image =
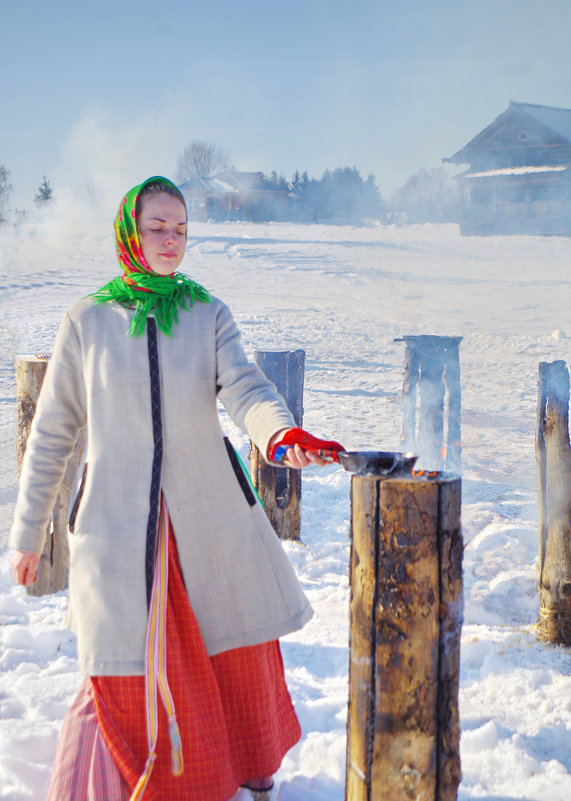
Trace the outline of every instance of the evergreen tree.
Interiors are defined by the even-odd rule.
[[[9,181],[9,171],[4,166],[0,166],[0,220],[4,219],[12,189],[12,186]]]
[[[263,176],[263,187],[269,189],[290,190],[291,186],[283,173],[278,174],[274,169],[269,176]]]
[[[53,200],[53,190],[50,185],[49,181],[47,180],[46,176],[43,176],[43,180],[39,187],[37,192],[33,199],[36,206],[39,208]]]
[[[296,193],[299,191],[302,184],[302,180],[299,174],[299,171],[296,170],[291,182],[291,187],[292,191]]]
[[[333,220],[357,222],[369,217],[378,217],[382,212],[382,200],[373,175],[369,175],[366,181],[363,180],[357,168],[344,167],[331,171],[326,169],[320,180],[310,179],[306,172],[300,178],[298,172],[293,176],[292,187],[296,195],[297,219],[308,221]]]
[[[296,170],[290,185],[293,193],[292,206],[292,219],[299,221],[304,221],[308,219],[307,210],[307,197],[309,181],[307,171],[300,176],[299,171]]]

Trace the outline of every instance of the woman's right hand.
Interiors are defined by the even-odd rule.
[[[13,574],[15,582],[22,585],[30,585],[34,583],[37,577],[37,566],[40,558],[40,554],[30,551],[14,550],[12,555],[11,564]]]

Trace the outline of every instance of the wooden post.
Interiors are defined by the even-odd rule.
[[[446,347],[444,361],[444,377],[446,386],[448,390],[448,428],[445,463],[446,470],[457,473],[461,473],[461,456],[462,452],[461,433],[461,391],[460,372],[459,351],[460,337],[450,337]]]
[[[443,353],[439,341],[434,337],[425,337],[422,342],[423,346],[420,359],[420,409],[418,431],[419,462],[428,469],[440,469],[444,467],[443,451],[444,443],[444,400],[445,394]]]
[[[52,513],[52,520],[47,534],[43,552],[38,565],[38,576],[36,582],[26,588],[29,595],[38,596],[59,591],[68,587],[69,557],[67,537],[67,519],[71,492],[75,476],[81,457],[84,436],[83,432],[78,439],[74,452],[68,461],[65,474]],[[18,472],[20,473],[27,441],[41,388],[48,363],[49,355],[37,355],[19,357],[16,364],[16,374],[17,396],[16,402],[17,424],[17,438],[16,443]]]
[[[461,398],[459,347],[462,337],[422,335],[418,336],[405,336],[394,341],[404,341],[406,345],[405,351],[403,381],[403,448],[420,454],[418,465],[429,470],[444,469],[457,472],[461,471],[461,434],[460,430]],[[446,392],[448,404],[446,409]]]
[[[250,463],[250,472],[253,483],[263,503],[264,509],[278,536],[283,539],[299,539],[300,531],[301,471],[287,468],[277,468],[268,464],[252,442],[249,453]],[[296,426],[301,427],[303,420],[303,392],[305,353],[302,349],[292,352],[254,351],[254,360],[281,393],[294,417]]]
[[[571,642],[571,456],[568,425],[569,417],[569,373],[563,360],[550,363],[540,362],[539,368],[537,427],[535,448],[538,477],[539,559],[539,618],[536,628],[539,638],[545,641],[570,646]]]
[[[419,369],[418,356],[415,348],[406,346],[405,350],[403,380],[403,451],[415,452],[416,444],[416,409],[419,374]]]
[[[458,693],[460,639],[462,619],[462,541],[460,527],[461,483],[459,477],[413,478],[352,477],[351,619],[350,628],[349,702],[345,801],[455,801],[460,778]]]

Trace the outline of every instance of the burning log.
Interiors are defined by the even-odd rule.
[[[460,636],[462,620],[462,540],[460,528],[461,482],[459,478],[438,473],[419,477],[352,477],[351,617],[347,759],[345,801],[402,801],[407,798],[422,801],[455,801],[461,776],[459,749],[460,734],[458,704]]]
[[[38,596],[59,591],[68,587],[69,557],[67,537],[67,526],[71,492],[74,480],[81,458],[85,433],[81,432],[73,454],[69,459],[52,514],[52,519],[38,567],[36,583],[25,588],[29,595]],[[20,474],[27,440],[50,356],[37,354],[33,356],[24,356],[17,359],[16,370],[17,397],[16,402],[17,426],[17,437],[16,444],[18,471]]]
[[[443,469],[461,472],[461,396],[459,354],[459,345],[463,337],[427,336],[405,336],[395,341],[404,341],[406,345],[404,361],[403,386],[403,448],[418,453],[420,464],[429,469]],[[446,397],[448,401],[447,410],[445,406]]]
[[[550,363],[540,362],[539,367],[537,426],[535,449],[538,478],[539,559],[539,618],[536,628],[539,638],[548,642],[571,646],[571,452],[568,427],[569,415],[569,373],[563,360]]]
[[[269,519],[279,537],[283,539],[299,539],[300,531],[301,471],[288,468],[276,468],[267,463],[255,445],[251,443],[249,455],[250,463],[250,475]],[[303,393],[305,358],[305,351],[298,350],[292,352],[254,351],[254,360],[281,393],[294,417],[296,426],[301,427],[303,418]]]

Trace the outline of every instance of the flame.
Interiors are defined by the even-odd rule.
[[[417,478],[421,477],[424,478],[435,478],[439,475],[441,471],[440,470],[412,469],[412,477]],[[444,468],[447,451],[447,446],[443,445],[440,452],[441,467]]]

